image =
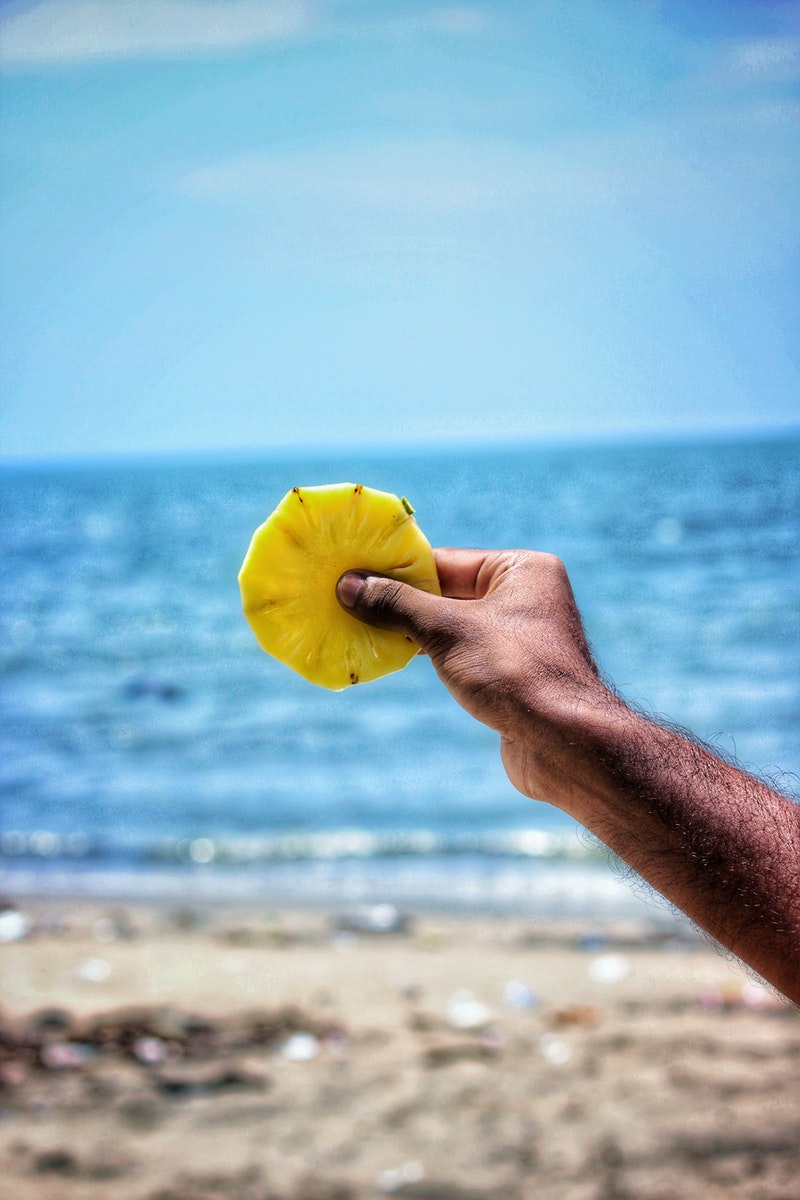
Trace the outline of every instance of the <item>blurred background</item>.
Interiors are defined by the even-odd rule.
[[[320,692],[261,655],[240,614],[236,574],[251,534],[289,487],[349,479],[408,495],[433,543],[542,547],[565,557],[598,658],[626,696],[683,724],[791,788],[800,769],[798,236],[800,17],[796,3],[514,3],[379,3],[368,0],[10,0],[0,11],[2,193],[0,215],[2,542],[0,882],[10,890],[224,894],[333,901],[376,898],[561,912],[636,904],[568,821],[514,793],[499,767],[496,738],[457,711],[423,659],[399,675],[337,697]]]
[[[457,708],[423,656],[399,673],[336,695],[314,687],[261,653],[242,615],[236,575],[252,534],[290,487],[352,480],[408,497],[433,544],[544,548],[565,559],[597,659],[625,697],[797,794],[800,775],[800,120],[800,6],[786,0],[2,0],[0,15],[0,1193],[19,1199],[361,1200],[401,1193],[405,1200],[758,1199],[797,1196],[800,1027],[791,1009],[620,872],[570,819],[513,791],[501,768],[497,736]]]

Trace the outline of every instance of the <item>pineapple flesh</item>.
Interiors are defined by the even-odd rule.
[[[403,634],[370,627],[344,610],[336,599],[336,584],[344,571],[362,569],[388,576],[432,593],[441,594],[432,549],[416,522],[409,502],[392,494],[349,482],[325,486],[293,488],[254,534],[238,576],[244,613],[262,649],[313,683],[338,691],[406,667],[419,648]]]

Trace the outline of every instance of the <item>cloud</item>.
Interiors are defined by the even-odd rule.
[[[356,15],[334,0],[229,0],[43,0],[28,7],[8,8],[0,16],[0,63],[6,66],[33,66],[135,58],[163,58],[270,45],[301,37],[383,37],[398,38],[425,34],[456,37],[478,36],[488,29],[487,15],[480,7],[468,5],[431,5],[413,13],[397,13],[389,6],[376,8],[374,16]]]
[[[493,30],[497,23],[486,9],[473,5],[450,5],[438,6],[434,4],[427,7],[423,6],[412,12],[391,11],[388,5],[384,9],[378,8],[374,17],[353,21],[349,26],[349,32],[356,37],[386,37],[398,39],[420,35],[451,36],[456,38],[481,36]]]
[[[785,174],[783,152],[800,113],[797,102],[744,103],[731,110],[692,111],[614,131],[596,131],[562,139],[557,145],[493,136],[350,136],[304,141],[211,162],[183,175],[176,185],[181,194],[234,206],[271,200],[295,204],[309,201],[344,206],[353,210],[441,216],[508,208],[538,200],[562,211],[622,203],[638,197],[668,212],[714,192],[715,182],[730,186],[733,179],[774,182]]]
[[[569,207],[591,195],[593,202],[606,200],[614,189],[613,173],[584,159],[554,150],[538,150],[504,139],[487,138],[469,139],[423,137],[377,140],[330,141],[224,159],[188,173],[179,181],[179,190],[196,198],[233,204],[271,200],[294,205],[310,202],[362,212],[436,218],[511,207],[535,197]]]
[[[0,60],[6,65],[32,65],[134,57],[160,57],[270,43],[305,33],[312,23],[312,5],[304,0],[205,0],[46,0],[33,6],[6,14],[0,26]]]
[[[687,82],[726,96],[746,91],[793,88],[800,80],[800,36],[794,32],[781,35],[721,40],[709,49],[701,69],[693,79],[690,75]]]
[[[692,263],[694,268],[731,279],[775,264],[796,246],[797,231],[793,205],[794,163],[785,151],[800,114],[797,106],[758,103],[700,117],[697,111],[616,131],[580,135],[553,146],[497,137],[339,137],[274,148],[208,163],[174,181],[179,196],[238,212],[273,245],[313,246],[314,255],[331,246],[354,257],[362,247],[405,245],[422,253],[432,245],[511,262],[558,247],[561,254],[600,254],[604,239],[635,240],[637,254],[651,246],[671,260]]]
[[[760,81],[788,82],[800,76],[800,37],[786,36],[781,37],[744,40],[735,45],[728,51],[727,62],[733,74]]]

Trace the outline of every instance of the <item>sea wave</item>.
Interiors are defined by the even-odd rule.
[[[460,832],[427,830],[372,830],[354,828],[325,831],[300,831],[261,835],[181,836],[123,842],[118,836],[111,843],[81,831],[64,835],[53,830],[10,830],[0,834],[0,861],[21,864],[70,862],[80,859],[103,863],[123,859],[143,866],[162,863],[173,867],[218,865],[231,867],[273,863],[332,862],[355,859],[431,858],[450,859],[459,857],[570,861],[597,858],[600,852],[588,841],[580,840],[573,831],[546,831],[531,827]]]
[[[0,890],[20,902],[24,897],[81,898],[97,902],[143,902],[172,905],[177,907],[234,904],[347,911],[366,905],[394,905],[399,912],[430,911],[511,914],[533,918],[575,919],[590,928],[603,920],[639,919],[651,925],[675,926],[681,922],[674,912],[643,886],[633,887],[601,856],[584,860],[487,857],[466,854],[448,857],[340,858],[273,861],[240,865],[152,863],[134,868],[79,860],[41,863],[0,861]]]

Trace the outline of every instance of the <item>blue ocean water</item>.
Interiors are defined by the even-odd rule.
[[[0,597],[0,888],[337,902],[379,898],[548,911],[622,906],[627,892],[563,814],[517,795],[501,771],[496,735],[467,717],[448,696],[424,657],[394,676],[335,695],[312,686],[260,652],[242,616],[236,576],[252,532],[291,486],[349,480],[407,495],[433,544],[540,548],[565,559],[597,658],[625,697],[692,730],[757,773],[771,774],[793,790],[800,774],[800,439],[710,444],[535,447],[231,461],[160,460],[88,465],[6,466],[0,478],[3,570]]]

